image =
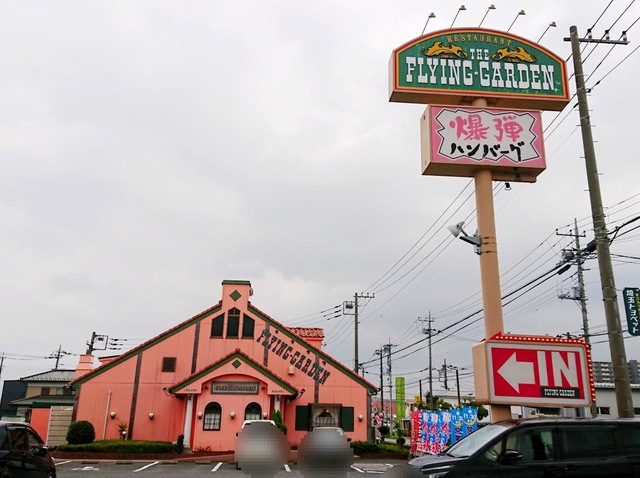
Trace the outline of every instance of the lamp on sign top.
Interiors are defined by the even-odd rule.
[[[478,26],[478,27],[482,26],[482,25],[488,14],[491,10],[495,10],[496,8],[494,4],[491,4],[487,9],[481,21]]]
[[[451,28],[453,28],[453,26],[458,16],[461,11],[465,11],[466,9],[465,5],[461,5],[458,9],[450,27]]]
[[[429,13],[427,20],[423,28],[421,36],[422,35],[424,35],[424,33],[431,18],[435,18],[436,16],[434,12],[430,12],[432,13]]]
[[[507,32],[509,32],[515,23],[519,16],[523,16],[526,14],[524,10],[520,10],[517,14],[513,21],[507,30]]]

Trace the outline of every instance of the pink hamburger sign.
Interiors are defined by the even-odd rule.
[[[537,177],[546,167],[541,118],[541,112],[523,110],[429,105],[421,118],[421,129],[422,175],[472,177],[477,169],[492,169],[493,180],[535,182]]]

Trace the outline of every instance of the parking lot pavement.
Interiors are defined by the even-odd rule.
[[[56,463],[58,477],[63,478],[105,478],[126,476],[162,478],[171,476],[190,477],[243,478],[248,476],[241,470],[236,470],[235,465],[227,462],[218,462],[214,460],[205,460],[193,462],[159,461],[69,460],[61,460]],[[384,478],[408,478],[406,461],[378,459],[374,460],[357,461],[344,476],[348,478],[362,478],[364,474],[375,475],[384,475]],[[290,463],[280,469],[274,478],[303,478],[297,464]]]

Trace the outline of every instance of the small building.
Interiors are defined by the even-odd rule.
[[[4,420],[16,418],[18,415],[18,407],[11,402],[21,399],[26,396],[27,384],[20,380],[7,380],[3,382],[2,393],[0,400],[0,419]]]
[[[323,329],[287,327],[254,306],[249,299],[253,292],[249,281],[222,281],[222,298],[217,304],[119,356],[105,358],[97,368],[92,368],[93,356],[82,356],[71,387],[77,390],[75,416],[77,420],[89,420],[94,426],[97,438],[118,438],[121,429],[126,428],[128,439],[175,441],[183,434],[185,446],[195,450],[229,451],[234,449],[236,433],[240,430],[243,420],[269,418],[279,411],[287,430],[287,439],[291,445],[297,445],[305,434],[315,426],[341,426],[352,440],[366,440],[369,426],[370,398],[376,387],[322,350]]]
[[[49,408],[52,406],[72,406],[74,402],[71,389],[68,385],[75,375],[75,370],[70,370],[56,369],[20,378],[20,381],[26,384],[26,389],[24,397],[12,401],[11,405],[16,407],[16,416],[23,418],[27,421],[31,421],[33,410],[41,408]]]
[[[71,421],[74,402],[74,397],[69,382],[75,377],[75,370],[54,369],[49,371],[27,376],[20,379],[26,386],[25,397],[13,400],[10,404],[16,408],[16,418],[29,422],[45,441],[48,446],[55,446],[66,442],[66,432]]]

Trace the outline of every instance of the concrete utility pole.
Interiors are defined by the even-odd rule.
[[[585,234],[580,234],[578,228],[577,221],[574,217],[574,232],[570,234],[561,234],[556,232],[557,235],[564,236],[568,236],[574,238],[576,251],[574,257],[577,267],[579,294],[578,298],[571,294],[567,297],[561,295],[561,298],[566,298],[579,301],[582,315],[583,331],[583,337],[588,347],[591,348],[590,343],[590,336],[588,320],[587,303],[584,281],[583,268],[584,257],[580,245],[580,237],[585,237]],[[593,418],[597,418],[597,404],[591,403],[590,412]]]
[[[432,318],[430,312],[426,319],[418,319],[423,322],[427,322],[427,329],[423,329],[423,333],[428,334],[428,362],[429,372],[428,376],[429,384],[429,401],[430,409],[434,411],[433,386],[433,379],[432,356],[432,329],[431,325],[435,320],[435,318]]]
[[[354,370],[357,375],[359,368],[359,348],[358,325],[358,299],[361,298],[371,299],[376,296],[372,293],[373,294],[365,293],[367,294],[361,293],[360,294],[356,293],[354,296],[354,334],[355,340],[354,355],[355,359],[354,364]]]
[[[390,400],[390,406],[389,413],[390,419],[393,419],[393,392],[392,369],[391,348],[396,346],[390,343],[384,345],[385,352],[387,353],[387,361],[389,382]],[[391,420],[390,423],[391,425]]]
[[[576,25],[570,27],[570,37],[564,39],[571,42],[584,151],[598,261],[603,299],[608,332],[618,414],[622,418],[634,418],[634,413],[627,361],[618,306],[614,275],[610,252],[608,236],[602,202],[595,151],[592,134],[580,47],[580,42],[619,44],[627,44],[627,41],[599,40],[592,38],[578,38]]]
[[[381,404],[382,418],[384,423],[385,410],[384,399],[384,391],[383,368],[383,356],[384,352],[381,344],[379,349],[375,352],[380,356],[380,384],[381,400]]]

